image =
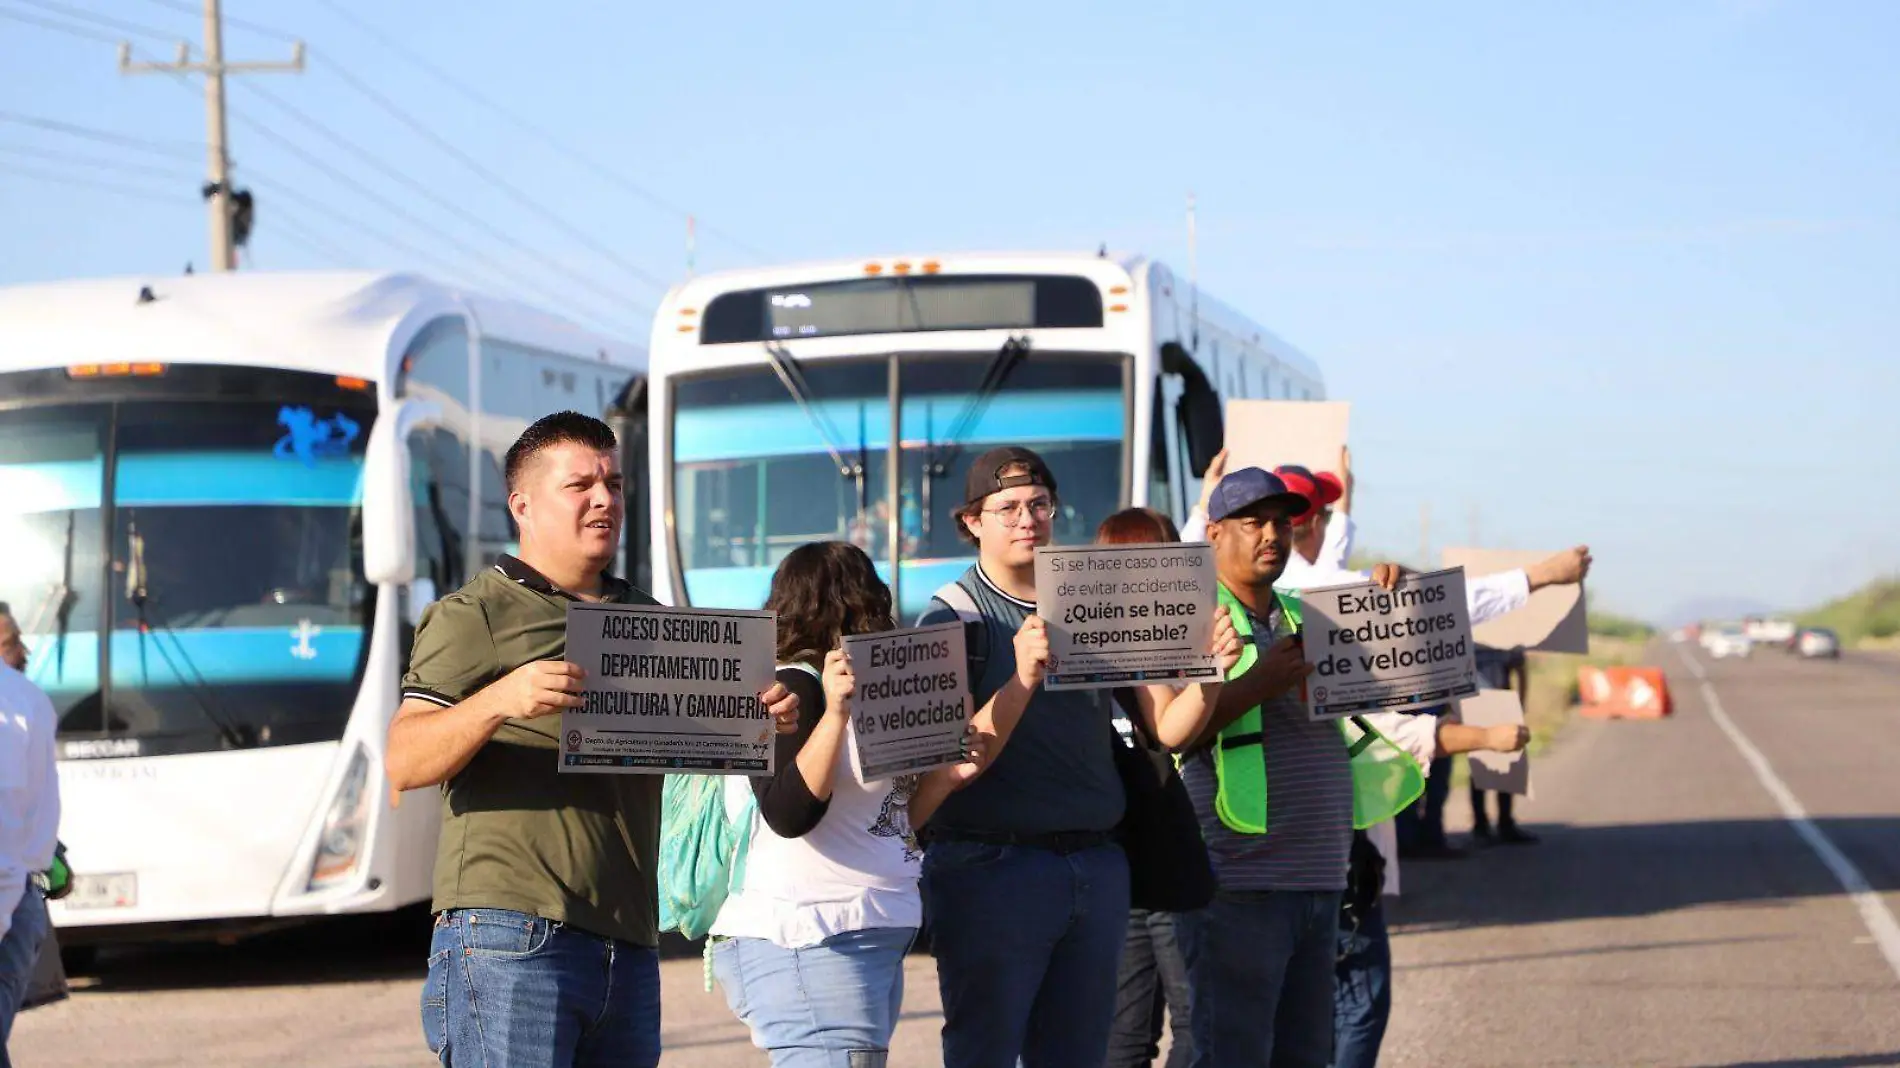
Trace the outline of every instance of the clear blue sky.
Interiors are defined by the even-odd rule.
[[[1586,540],[1596,553],[1598,602],[1656,618],[1703,596],[1805,606],[1900,567],[1900,65],[1900,4],[1690,0],[1670,3],[1343,5],[1226,2],[1182,10],[1095,3],[535,5],[481,3],[335,4],[745,247],[701,230],[700,269],[777,259],[981,247],[1138,249],[1185,267],[1184,193],[1199,195],[1202,284],[1315,356],[1335,398],[1351,400],[1365,543],[1415,556],[1427,500],[1434,547],[1467,541],[1475,508],[1482,544],[1546,549]],[[286,28],[310,42],[309,72],[248,78],[232,88],[234,158],[261,201],[255,263],[263,267],[415,265],[408,256],[289,197],[295,192],[465,271],[482,268],[443,237],[458,236],[515,278],[574,296],[567,310],[642,336],[658,291],[626,265],[670,281],[684,270],[684,222],[553,150],[531,133],[436,81],[317,0],[226,0],[226,15]],[[0,121],[0,282],[175,269],[207,258],[194,157],[148,154]],[[121,77],[111,45],[0,17],[0,109],[185,144],[205,136],[200,98],[163,77]],[[589,293],[305,129],[258,93],[284,100],[504,234],[598,281]],[[364,81],[571,224],[565,231],[509,198],[351,88]],[[200,23],[182,0],[65,0],[66,5],[196,40]],[[252,123],[292,137],[402,210],[380,207],[268,140]],[[226,34],[232,60],[283,55],[284,41],[238,27]],[[118,35],[39,0],[0,0],[0,10]],[[161,200],[22,176],[110,182]],[[33,154],[51,151],[136,165],[100,167]]]

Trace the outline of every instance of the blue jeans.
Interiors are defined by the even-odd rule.
[[[760,938],[720,939],[711,946],[711,968],[734,1014],[748,1026],[755,1046],[767,1052],[776,1068],[881,1068],[888,1063],[888,1046],[901,1007],[904,983],[904,959],[916,935],[915,928],[875,928],[840,933],[814,946],[791,950]]]
[[[6,1050],[13,1022],[20,1009],[31,981],[41,946],[51,929],[45,901],[40,890],[29,882],[12,914],[10,926],[4,939],[0,939],[0,1068],[10,1065]]]
[[[1357,931],[1350,930],[1342,912],[1338,935],[1336,979],[1334,1068],[1375,1068],[1391,1009],[1391,967],[1390,944],[1381,902],[1361,917]]]
[[[659,1061],[661,1002],[657,950],[593,934],[521,912],[497,909],[455,909],[437,914],[422,997],[422,1024],[428,1047],[444,1066],[490,1068],[596,1066],[651,1068]]]
[[[1341,892],[1337,891],[1221,891],[1207,908],[1182,915],[1179,930],[1190,973],[1195,1068],[1326,1068],[1331,1063],[1334,1032],[1335,964]]]
[[[1172,1040],[1165,1068],[1187,1068],[1192,1054],[1187,967],[1176,932],[1176,913],[1134,910],[1129,913],[1128,928],[1119,970],[1117,1000],[1106,1063],[1107,1068],[1145,1068],[1157,1058],[1164,1014]]]
[[[1093,1068],[1103,1062],[1115,1006],[1117,970],[1131,905],[1127,861],[1118,845],[1106,844],[1065,854],[1042,848],[939,840],[928,845],[922,867],[922,885],[945,1018],[942,1032],[944,1068],[1016,1068],[1019,1057],[1023,1068]]]

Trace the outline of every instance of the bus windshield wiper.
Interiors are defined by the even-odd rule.
[[[160,618],[157,625],[171,640],[190,673],[189,678],[182,672],[163,642],[154,639],[152,643],[201,715],[216,728],[222,738],[235,749],[252,748],[255,743],[251,732],[239,729],[217,708],[212,689],[192,660],[183,642],[174,629]],[[152,634],[152,625],[147,613],[150,594],[144,551],[144,537],[138,531],[135,517],[128,515],[127,526],[128,551],[126,593],[137,611],[140,656],[141,680],[148,680],[145,661],[146,638]]]
[[[857,461],[848,463],[843,456],[838,432],[821,410],[816,407],[813,393],[797,362],[783,345],[767,342],[763,347],[781,384],[796,403],[820,438],[841,476],[855,481],[858,514],[855,521],[861,523],[867,510],[866,451],[861,430]]]
[[[930,447],[923,469],[921,515],[924,539],[930,538],[933,512],[932,501],[934,480],[947,476],[949,466],[961,452],[966,438],[980,422],[991,400],[1029,353],[1030,343],[1027,337],[1010,337],[993,355],[975,391],[965,405],[942,442]]]

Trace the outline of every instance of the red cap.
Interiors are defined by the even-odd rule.
[[[1292,517],[1296,524],[1305,522],[1315,517],[1319,509],[1331,505],[1343,496],[1343,486],[1338,478],[1328,473],[1315,474],[1306,468],[1296,465],[1283,465],[1274,472],[1292,491],[1306,498],[1309,503],[1308,509]]]

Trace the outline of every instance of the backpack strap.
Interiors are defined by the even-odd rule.
[[[965,626],[968,684],[973,692],[987,669],[988,653],[986,621],[969,590],[958,580],[946,584],[934,594],[934,599],[951,609]]]

